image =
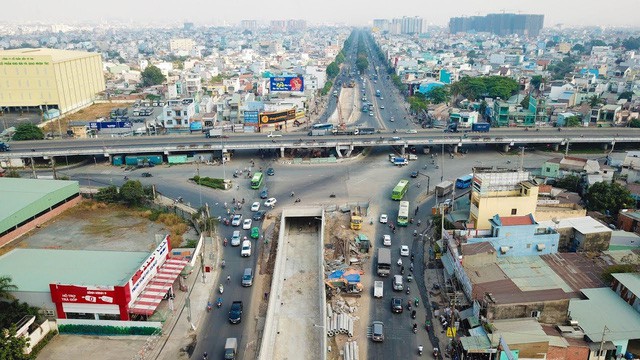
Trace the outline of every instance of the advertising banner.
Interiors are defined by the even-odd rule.
[[[131,128],[132,126],[132,122],[128,121],[123,121],[125,122],[119,121],[121,122],[90,122],[89,124],[89,128],[98,130],[102,129],[123,128]]]
[[[73,303],[96,304],[120,304],[125,303],[125,292],[122,287],[104,286],[83,286],[54,284],[50,284],[50,289],[52,301],[56,303]]]
[[[281,91],[300,91],[300,92],[304,91],[304,82],[303,77],[270,77],[270,91],[274,92]]]
[[[289,109],[291,110],[282,111],[271,113],[264,113],[260,114],[260,122],[263,124],[269,124],[282,122],[290,120],[294,120],[296,114],[295,109]]]
[[[252,124],[257,125],[258,123],[258,111],[245,111],[244,114],[244,120],[245,124]]]

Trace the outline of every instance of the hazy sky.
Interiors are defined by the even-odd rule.
[[[0,21],[12,23],[34,21],[61,22],[96,21],[115,19],[134,22],[155,23],[165,22],[178,23],[189,21],[205,25],[236,24],[242,19],[255,19],[260,20],[301,18],[313,23],[342,23],[350,25],[370,25],[372,19],[408,16],[422,16],[428,24],[446,25],[450,17],[459,16],[483,15],[500,11],[545,14],[545,28],[561,23],[566,25],[640,26],[637,16],[640,12],[640,0],[487,0],[314,0],[189,0],[185,1],[165,0],[25,0],[17,1],[3,1]]]

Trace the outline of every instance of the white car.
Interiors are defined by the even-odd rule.
[[[231,240],[231,246],[239,246],[241,241],[240,236],[240,231],[236,230],[237,231],[233,231],[233,234]]]
[[[243,257],[247,257],[251,256],[251,242],[248,240],[244,240],[242,244],[241,252],[241,256]]]
[[[380,109],[385,109],[385,106],[384,105],[380,105]]]
[[[379,220],[380,223],[386,224],[388,220],[388,218],[386,214],[381,214]]]
[[[254,202],[251,207],[251,211],[255,212],[258,211],[259,211],[260,207],[261,204],[258,202]]]
[[[267,137],[269,138],[278,137],[282,137],[282,134],[278,133],[277,133],[272,132],[268,133]]]
[[[386,246],[391,246],[391,236],[389,235],[383,235],[383,245]]]
[[[390,122],[395,122],[395,121],[394,117],[391,117],[390,120]]]
[[[268,198],[264,203],[265,206],[268,207],[274,207],[277,202],[278,201],[274,198]]]
[[[406,130],[406,133],[409,134],[416,134],[417,132],[417,130],[413,129],[410,129]]]
[[[400,255],[403,256],[409,256],[410,252],[409,247],[406,245],[402,245],[400,249]]]
[[[242,214],[237,214],[233,216],[231,224],[233,226],[240,226],[242,219]]]
[[[252,223],[252,219],[245,219],[243,222],[243,226],[242,226],[244,230],[250,230],[251,228]]]

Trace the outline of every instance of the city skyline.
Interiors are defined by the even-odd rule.
[[[287,19],[302,19],[308,21],[309,25],[328,24],[340,24],[358,26],[371,25],[373,19],[409,16],[418,16],[424,18],[425,25],[447,26],[450,18],[501,13],[541,14],[545,16],[545,27],[549,28],[561,24],[566,27],[584,26],[639,27],[633,16],[620,17],[620,10],[624,14],[632,14],[640,11],[640,3],[636,0],[614,0],[606,4],[611,11],[603,11],[602,4],[592,0],[581,1],[579,5],[571,2],[559,2],[550,0],[522,3],[515,7],[513,2],[506,0],[498,0],[483,4],[472,0],[460,0],[453,4],[438,3],[437,10],[427,3],[416,0],[403,0],[391,8],[380,0],[363,1],[357,0],[348,3],[330,0],[309,7],[309,3],[296,3],[280,0],[274,0],[266,4],[253,0],[212,5],[202,0],[194,0],[185,11],[179,11],[174,3],[161,0],[152,3],[148,1],[132,2],[121,0],[113,0],[106,7],[91,6],[76,0],[61,2],[37,0],[33,2],[13,2],[6,4],[0,18],[0,24],[5,23],[16,24],[35,22],[58,23],[101,23],[112,21],[146,24],[180,24],[184,22],[193,22],[197,25],[238,25],[242,19],[256,19],[262,24],[270,20]],[[252,8],[257,11],[247,11]]]

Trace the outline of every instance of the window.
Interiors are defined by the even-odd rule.
[[[540,317],[541,313],[540,311],[536,310],[531,312],[531,317],[538,319]]]
[[[168,116],[172,116],[172,111],[167,111],[166,115]]]
[[[517,209],[515,208],[513,209],[511,209],[511,215],[516,215],[517,213]]]
[[[547,173],[550,173],[551,171],[550,167],[547,167],[546,170]]]

